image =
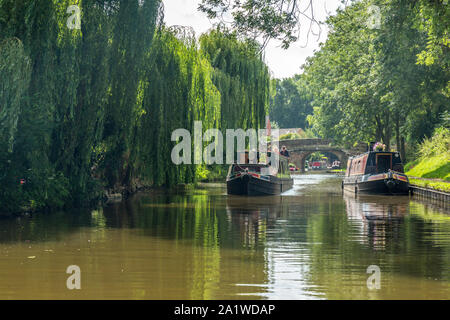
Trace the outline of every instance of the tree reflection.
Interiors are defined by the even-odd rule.
[[[439,298],[449,294],[450,271],[449,273],[450,231],[448,221],[439,224],[423,219],[424,212],[429,212],[426,216],[439,216],[441,221],[444,216],[431,208],[417,208],[417,203],[406,197],[355,196],[354,194],[344,194],[343,200],[345,204],[344,213],[334,209],[308,219],[308,240],[311,252],[310,259],[311,267],[310,282],[316,286],[316,290],[325,294],[325,297],[332,299],[408,299]],[[367,288],[366,281],[369,275],[365,272],[370,265],[378,265],[381,270],[381,290],[372,291]]]

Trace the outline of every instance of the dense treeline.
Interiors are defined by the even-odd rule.
[[[263,123],[269,96],[269,75],[257,45],[251,41],[239,40],[236,35],[219,29],[203,36],[199,43],[165,27],[162,21],[162,8],[159,0],[134,1],[86,0],[77,4],[81,10],[81,29],[70,29],[67,25],[68,16],[67,8],[75,2],[67,0],[42,0],[32,1],[0,0],[0,211],[9,211],[60,207],[64,205],[81,205],[98,199],[104,189],[119,191],[124,189],[134,191],[139,185],[156,186],[195,182],[202,166],[174,166],[170,159],[171,150],[175,142],[171,142],[171,131],[177,128],[185,128],[192,131],[194,120],[203,120],[203,130],[210,128],[260,127]]]
[[[337,14],[326,21],[330,30],[327,41],[320,46],[320,50],[304,64],[304,73],[289,79],[274,80],[270,108],[271,119],[276,121],[280,127],[312,127],[312,134],[330,139],[341,145],[351,145],[361,141],[381,141],[390,149],[394,146],[409,160],[417,156],[418,146],[423,139],[432,135],[435,129],[448,124],[450,104],[450,7],[446,0],[356,0],[346,1],[343,9],[338,9]],[[300,17],[309,19],[312,27],[319,23],[314,16],[315,3],[306,1],[310,10],[302,10],[303,1],[230,1],[226,4],[219,4],[214,0],[202,0],[200,8],[211,18],[219,20],[223,12],[228,12],[234,29],[244,33],[257,34],[263,38],[279,38],[285,47],[297,39],[296,34],[301,27],[298,22]],[[308,120],[305,124],[305,114]]]
[[[358,141],[380,141],[386,144],[388,149],[394,144],[404,157],[412,158],[419,142],[425,137],[430,137],[435,129],[448,120],[448,114],[450,106],[450,70],[449,59],[450,43],[449,36],[450,10],[448,5],[441,1],[371,0],[356,2],[327,21],[331,31],[326,42],[316,54],[306,63],[304,76],[313,99],[314,115],[309,117],[309,121],[316,133],[323,137],[334,139],[336,142],[352,144]],[[373,16],[376,10],[371,10],[375,4],[379,9],[380,16]]]
[[[307,116],[313,113],[313,109],[311,105],[311,97],[301,75],[297,75],[291,78],[281,79],[276,79],[272,80],[273,96],[270,101],[269,109],[270,119],[275,122],[281,128],[301,128],[305,129],[308,127]]]

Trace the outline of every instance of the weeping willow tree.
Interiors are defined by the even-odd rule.
[[[28,88],[30,75],[30,61],[24,50],[22,42],[17,38],[10,38],[3,41],[0,45],[0,134],[1,152],[2,156],[13,151],[13,144],[15,135],[17,131],[17,123],[21,112],[21,108],[24,98],[24,94]]]
[[[32,207],[59,204],[64,202],[67,195],[66,180],[57,175],[49,159],[49,155],[51,148],[51,136],[54,123],[54,116],[57,105],[57,95],[55,86],[58,81],[58,76],[56,72],[58,65],[58,58],[56,54],[57,40],[55,7],[53,1],[39,0],[33,2],[5,0],[0,2],[0,41],[10,38],[18,38],[23,44],[23,51],[30,61],[30,73],[28,85],[22,90],[20,105],[21,111],[17,119],[17,128],[13,143],[14,147],[8,160],[11,164],[7,173],[8,179],[2,186],[4,196],[0,200],[0,208],[18,207],[25,205]],[[27,187],[18,185],[19,179],[26,179]],[[0,95],[8,95],[8,89],[4,87]],[[60,188],[53,189],[58,184]],[[53,199],[59,199],[56,203]]]
[[[194,133],[194,121],[199,120],[203,121],[203,130],[210,128],[218,128],[220,123],[220,94],[212,82],[213,69],[208,61],[197,49],[194,39],[179,39],[169,30],[162,28],[157,34],[152,47],[146,58],[146,79],[141,83],[142,91],[142,111],[144,115],[138,130],[139,170],[153,185],[172,185],[178,182],[191,182],[195,181],[197,166],[193,165],[173,165],[171,158],[171,151],[175,143],[171,141],[171,134],[174,130],[182,128]]]
[[[13,185],[12,180],[14,179],[11,173],[11,168],[14,164],[11,160],[14,149],[14,145],[19,117],[21,113],[24,100],[24,95],[28,89],[31,65],[29,57],[25,54],[22,42],[17,38],[9,38],[0,42],[0,185],[5,186],[9,186]],[[18,191],[18,186],[16,183],[16,188],[0,188],[0,200],[7,198]]]
[[[142,112],[139,100],[142,93],[140,89],[140,83],[145,71],[143,67],[145,54],[150,50],[156,24],[158,9],[160,5],[159,1],[126,1],[110,3],[114,11],[112,35],[110,39],[111,43],[111,53],[109,61],[109,73],[111,81],[108,89],[109,95],[105,111],[105,117],[104,136],[106,153],[103,167],[110,187],[117,185],[126,185],[130,183],[133,170],[133,160],[131,147],[136,135],[135,128]]]
[[[268,108],[270,93],[270,77],[268,68],[263,59],[259,44],[249,39],[239,39],[237,34],[219,26],[214,30],[200,37],[200,49],[210,62],[214,69],[213,82],[221,94],[221,116],[220,127],[223,133],[228,129],[258,129],[263,127]],[[212,170],[212,175],[222,177],[227,173],[227,166],[211,166],[207,169]],[[226,150],[226,140],[223,146]]]
[[[175,142],[170,143],[172,131],[181,127],[194,133],[194,121],[201,119],[204,131],[211,128],[223,129],[232,128],[259,128],[264,122],[268,101],[270,79],[268,69],[263,61],[256,43],[238,40],[236,35],[219,29],[200,38],[201,49],[197,50],[197,43],[193,37],[186,36],[187,32],[162,28],[158,32],[147,58],[145,81],[140,82],[143,93],[142,120],[138,130],[139,170],[154,185],[170,185],[181,182],[189,183],[197,180],[206,166],[196,165],[174,165],[171,160],[171,151]],[[210,170],[222,172],[221,166],[208,166]]]
[[[20,115],[17,120],[17,133],[14,137],[14,151],[10,158],[14,164],[8,173],[11,177],[9,185],[4,189],[15,189],[20,179],[24,178],[27,183],[12,194],[0,199],[0,209],[10,204],[16,208],[25,207],[54,207],[69,203],[81,204],[97,197],[105,172],[94,172],[105,159],[105,154],[108,149],[121,160],[123,153],[116,146],[123,141],[127,146],[130,139],[134,106],[138,95],[136,88],[141,68],[140,56],[149,50],[160,7],[160,0],[118,2],[114,0],[87,0],[83,1],[55,0],[19,1],[6,0],[0,2],[0,41],[13,37],[23,42],[24,54],[30,58],[30,81],[22,95]],[[78,5],[81,12],[81,30],[69,28],[67,24],[69,16],[67,9],[72,4]],[[105,119],[115,126],[116,139],[105,129]],[[108,177],[122,175],[122,170],[113,165],[110,170],[117,170],[116,174],[107,171]],[[1,96],[15,93],[12,89],[3,86]]]
[[[258,44],[251,40],[245,39],[240,41],[235,33],[230,32],[223,28],[219,27],[209,33],[201,36],[200,40],[201,50],[208,58],[214,68],[213,82],[221,93],[221,128],[240,128],[244,129],[251,128],[257,129],[263,126],[268,107],[270,88],[270,77],[268,68],[264,61]]]
[[[80,0],[0,0],[0,211],[16,211],[88,204],[99,199],[105,189],[133,191],[137,185],[164,186],[195,181],[205,167],[201,165],[174,165],[171,159],[171,151],[175,143],[171,139],[171,132],[179,127],[194,132],[194,120],[203,121],[203,132],[209,128],[258,128],[263,122],[268,99],[269,75],[256,44],[250,41],[241,41],[234,35],[219,29],[201,38],[201,49],[193,37],[180,37],[180,33],[163,27],[161,0]],[[80,9],[81,29],[69,28],[67,7],[76,4]]]
[[[68,189],[71,196],[71,201],[75,204],[87,202],[96,196],[94,181],[91,176],[91,168],[93,164],[92,151],[101,140],[102,124],[104,109],[103,105],[106,100],[107,88],[109,81],[108,76],[107,61],[109,54],[108,40],[111,28],[108,18],[104,11],[104,5],[109,1],[83,1],[83,10],[81,30],[67,28],[66,22],[67,16],[66,8],[74,2],[64,1],[55,2],[55,12],[58,30],[57,47],[58,66],[54,71],[58,77],[55,89],[58,94],[57,107],[54,116],[54,125],[52,133],[50,158],[55,170],[68,179]]]

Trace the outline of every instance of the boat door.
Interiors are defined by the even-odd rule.
[[[376,156],[376,163],[377,173],[381,173],[388,172],[389,169],[392,169],[392,154],[388,153],[377,153]]]

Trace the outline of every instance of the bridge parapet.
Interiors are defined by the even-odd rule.
[[[284,144],[295,145],[303,146],[320,145],[331,145],[331,140],[315,138],[309,138],[307,139],[299,139],[285,140],[281,140],[279,141],[280,145]]]
[[[279,146],[286,146],[288,150],[297,151],[341,151],[345,153],[350,156],[363,153],[367,151],[367,147],[366,143],[359,143],[354,147],[348,148],[335,145],[332,145],[332,141],[327,139],[321,139],[315,138],[313,139],[303,139],[281,140],[279,142]]]

